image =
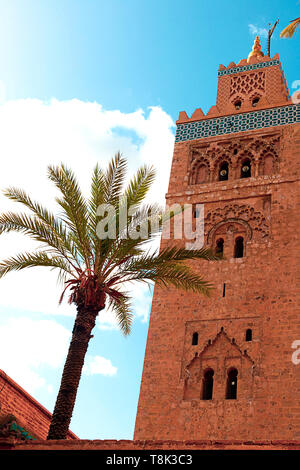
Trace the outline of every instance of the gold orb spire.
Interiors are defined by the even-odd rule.
[[[249,54],[248,57],[248,61],[247,59],[248,63],[250,59],[252,57],[263,57],[264,55],[262,51],[261,50],[261,46],[259,36],[256,36],[253,46],[252,50]]]

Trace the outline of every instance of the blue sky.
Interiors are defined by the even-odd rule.
[[[256,32],[260,34],[262,49],[266,52],[266,28],[279,18],[280,22],[273,36],[271,54],[279,53],[291,93],[293,83],[300,79],[299,35],[290,40],[279,39],[279,34],[288,22],[300,15],[300,3],[296,0],[209,2],[202,0],[179,1],[175,0],[0,0],[0,121],[1,189],[11,184],[22,187],[52,208],[54,191],[45,179],[46,165],[64,160],[79,174],[82,185],[86,190],[90,170],[97,161],[104,165],[119,148],[128,158],[131,172],[144,162],[153,163],[158,169],[157,182],[152,196],[162,199],[166,190],[174,140],[175,122],[181,109],[190,114],[199,106],[206,112],[215,103],[218,66],[248,57]],[[54,404],[74,318],[74,309],[66,305],[57,308],[59,289],[52,274],[27,272],[0,281],[0,366],[52,412]],[[146,341],[151,295],[147,290],[135,289],[135,320],[132,335],[124,339],[108,314],[99,320],[90,347],[70,428],[81,438],[132,438]],[[31,245],[18,237],[1,237],[0,244],[0,258]],[[0,210],[11,208],[1,195]]]

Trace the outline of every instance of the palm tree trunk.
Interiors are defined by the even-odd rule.
[[[91,337],[91,333],[95,325],[97,315],[99,310],[84,309],[78,306],[77,309],[77,314],[72,334],[72,338],[64,368],[61,383],[54,410],[47,439],[66,439],[71,419],[83,366],[85,357]]]

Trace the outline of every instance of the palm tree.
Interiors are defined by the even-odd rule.
[[[208,249],[190,250],[173,246],[167,246],[158,253],[145,249],[148,242],[161,232],[164,215],[156,204],[142,204],[155,176],[154,168],[145,166],[140,168],[124,190],[127,164],[126,160],[118,153],[111,161],[106,171],[101,170],[98,165],[93,170],[91,186],[91,194],[88,200],[83,196],[74,173],[64,165],[48,166],[48,176],[58,189],[61,195],[55,199],[61,210],[60,217],[56,216],[37,202],[33,201],[24,191],[13,187],[6,189],[4,193],[9,199],[23,204],[27,210],[23,213],[5,213],[0,216],[0,233],[15,231],[28,235],[32,239],[41,243],[41,247],[32,253],[24,252],[0,262],[0,277],[12,272],[35,266],[44,266],[58,270],[60,280],[64,282],[65,287],[60,298],[60,303],[65,293],[69,288],[69,302],[76,305],[77,313],[59,390],[47,439],[65,439],[68,432],[85,357],[92,332],[98,313],[106,307],[110,308],[116,316],[120,328],[124,335],[129,335],[132,323],[131,300],[127,287],[132,281],[143,282],[154,282],[162,286],[172,286],[207,295],[211,292],[212,286],[196,273],[186,261],[196,259],[214,260],[219,258]],[[106,227],[112,222],[116,223],[116,235],[111,238],[99,237],[99,222]],[[125,205],[135,208],[132,216],[126,215],[127,229],[120,223],[120,214]],[[144,239],[125,235],[130,235],[143,224],[148,227],[148,235]],[[101,215],[98,211],[102,204],[107,210]],[[158,220],[158,224],[151,224],[154,216]],[[109,216],[109,208],[114,208]]]
[[[300,25],[300,17],[296,19],[289,22],[291,23],[281,32],[280,37],[283,38],[291,38],[296,32],[296,31]]]

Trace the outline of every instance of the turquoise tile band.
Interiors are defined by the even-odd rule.
[[[296,123],[300,123],[300,104],[294,104],[281,107],[263,110],[259,110],[251,112],[204,120],[188,123],[178,124],[175,138],[175,142],[180,142],[227,134],[231,134],[270,127]]]
[[[221,76],[234,74],[247,71],[273,66],[280,65],[280,64],[279,60],[273,60],[271,61],[263,62],[241,66],[238,66],[225,70],[218,71],[218,76],[220,77]]]

